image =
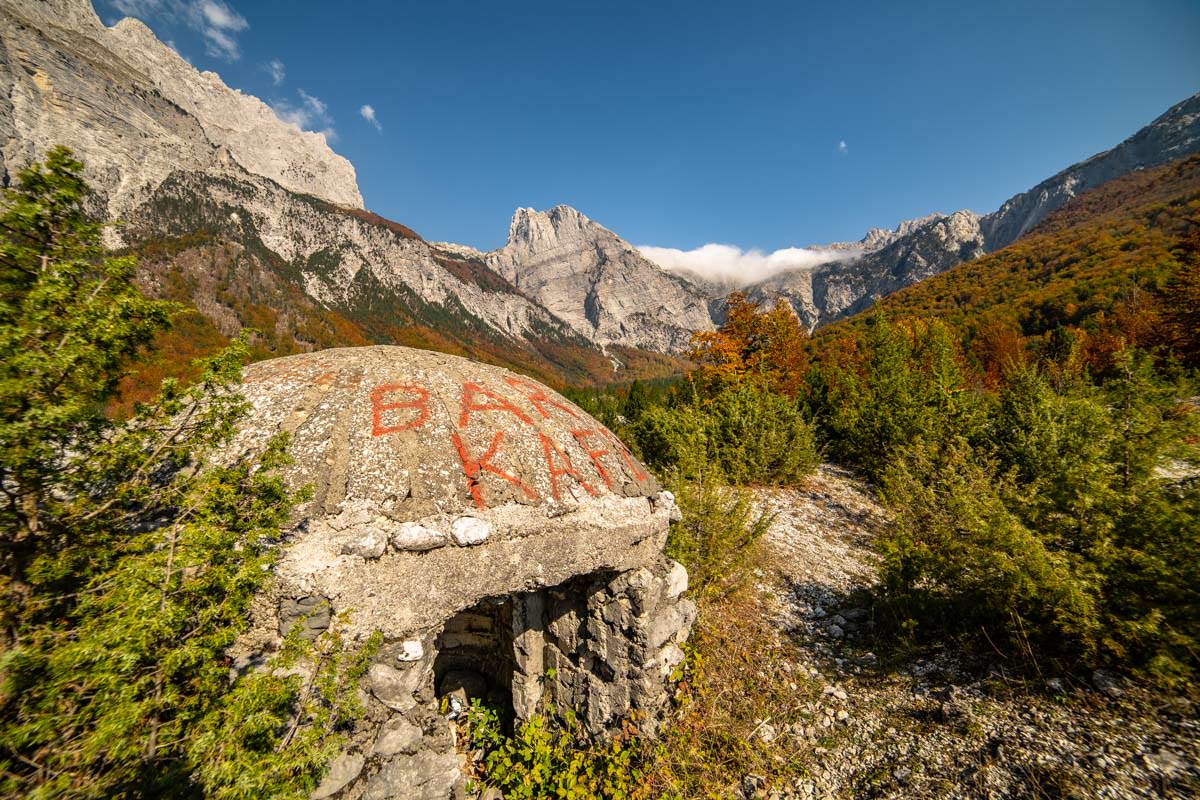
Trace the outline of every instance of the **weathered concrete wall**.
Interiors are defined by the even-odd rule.
[[[439,696],[502,695],[522,720],[551,704],[575,710],[589,735],[602,740],[619,722],[634,715],[646,733],[655,733],[667,696],[666,677],[679,660],[696,608],[681,596],[688,582],[684,568],[661,557],[669,522],[679,514],[673,499],[609,431],[563,397],[524,377],[459,358],[396,346],[327,350],[249,366],[243,389],[254,410],[232,445],[233,452],[261,447],[278,430],[291,434],[289,483],[313,487],[313,498],[301,508],[276,570],[273,589],[255,600],[253,627],[232,652],[243,663],[255,663],[276,648],[292,624],[303,624],[305,636],[316,636],[345,611],[350,615],[341,632],[353,643],[381,630],[385,640],[364,681],[368,712],[314,797],[444,799],[463,789],[452,725],[439,711]]]

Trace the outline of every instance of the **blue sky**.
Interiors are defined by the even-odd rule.
[[[332,130],[334,149],[354,162],[367,207],[433,238],[488,248],[502,245],[514,207],[571,204],[636,244],[691,249],[713,241],[763,250],[858,238],[871,226],[891,227],[903,218],[968,207],[981,213],[1077,160],[1113,145],[1200,87],[1200,1],[980,3],[606,2],[254,2],[244,0],[96,0],[97,11],[109,23],[131,11],[200,68],[216,70],[229,85],[263,98],[311,129]],[[360,114],[363,105],[373,107],[376,126]]]

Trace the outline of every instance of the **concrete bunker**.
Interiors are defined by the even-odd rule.
[[[303,635],[316,637],[332,624],[352,643],[381,632],[384,640],[363,681],[368,710],[314,797],[443,799],[463,794],[462,755],[456,751],[451,717],[473,697],[510,708],[517,721],[553,707],[574,710],[586,734],[601,741],[632,718],[647,736],[657,732],[668,700],[668,675],[678,663],[696,611],[685,593],[687,571],[662,555],[669,522],[679,514],[672,497],[608,430],[557,393],[525,377],[451,356],[396,346],[332,350],[264,362],[247,367],[243,390],[254,410],[231,446],[236,450],[259,447],[278,430],[290,434],[288,482],[312,487],[278,562],[272,592],[256,600],[254,625],[233,653],[252,662],[270,654],[290,627],[303,620]]]

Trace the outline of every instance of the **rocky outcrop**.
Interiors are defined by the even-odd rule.
[[[1071,166],[1027,191],[1010,198],[996,211],[981,219],[987,253],[1003,248],[1030,230],[1073,197],[1108,181],[1134,171],[1164,164],[1200,150],[1200,92],[1179,103],[1117,146]]]
[[[351,212],[307,196],[285,191],[272,182],[245,174],[239,179],[204,173],[173,173],[142,204],[131,211],[130,238],[183,237],[201,229],[252,250],[264,250],[287,265],[287,271],[308,296],[355,319],[375,315],[392,318],[393,325],[408,321],[463,325],[519,343],[530,337],[569,341],[573,334],[564,323],[499,279],[490,282],[481,264],[479,274],[457,269],[414,233],[367,214]]]
[[[712,329],[708,298],[701,289],[653,264],[621,238],[569,206],[561,205],[542,212],[527,208],[518,209],[512,218],[507,245],[486,255],[487,264],[590,340],[602,345],[618,344],[667,352],[685,351],[693,331]]]
[[[312,485],[312,498],[298,508],[269,591],[255,600],[253,625],[230,653],[239,666],[262,664],[296,625],[312,639],[334,624],[348,641],[361,643],[377,631],[384,638],[364,678],[365,715],[357,721],[314,797],[449,799],[464,781],[451,723],[473,699],[510,708],[519,721],[553,708],[573,710],[587,736],[602,742],[632,719],[646,736],[656,733],[667,705],[669,680],[696,615],[685,568],[661,555],[670,521],[680,518],[673,498],[607,429],[560,395],[524,376],[450,356],[396,346],[331,350],[254,364],[246,369],[243,392],[253,408],[228,450],[231,454],[257,449],[278,431],[288,431],[293,462],[282,475],[292,487]]]
[[[174,171],[213,171],[235,175],[245,172],[268,179],[286,189],[350,207],[363,206],[352,164],[331,150],[322,134],[302,131],[283,121],[262,101],[227,87],[215,73],[197,71],[139,21],[125,18],[111,28],[103,25],[87,0],[3,0],[0,4],[0,77],[6,90],[0,100],[0,156],[6,176],[43,155],[52,145],[68,145],[86,165],[89,182],[104,196],[107,215],[122,218]]]
[[[832,262],[814,269],[781,273],[744,289],[751,299],[770,306],[781,300],[790,304],[802,322],[811,329],[869,307],[878,298],[943,271],[962,261],[976,257],[984,252],[979,216],[969,211],[959,211],[947,216],[935,215],[905,222],[892,231],[873,229],[856,245],[864,251],[857,259]]]

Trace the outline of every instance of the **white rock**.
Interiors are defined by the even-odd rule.
[[[445,546],[448,542],[448,538],[445,533],[416,523],[408,522],[402,524],[391,533],[391,544],[397,551],[426,551]]]
[[[668,600],[675,600],[687,590],[689,583],[689,577],[686,569],[681,563],[674,562],[666,578],[666,595]]]
[[[422,642],[418,640],[407,640],[402,643],[399,654],[397,656],[397,660],[403,662],[413,662],[421,660],[424,656],[424,650]]]
[[[474,546],[484,543],[490,535],[492,527],[490,523],[485,520],[474,517],[463,516],[456,519],[451,525],[451,538],[457,546]]]
[[[488,265],[585,337],[599,344],[615,343],[665,352],[682,352],[688,348],[693,331],[714,329],[704,289],[665,271],[618,236],[569,206],[561,205],[542,212],[527,207],[515,210],[506,245],[486,255]]]
[[[351,537],[342,542],[340,550],[341,554],[356,555],[368,559],[379,559],[386,550],[389,538],[386,532],[373,526],[355,530],[351,533]]]

